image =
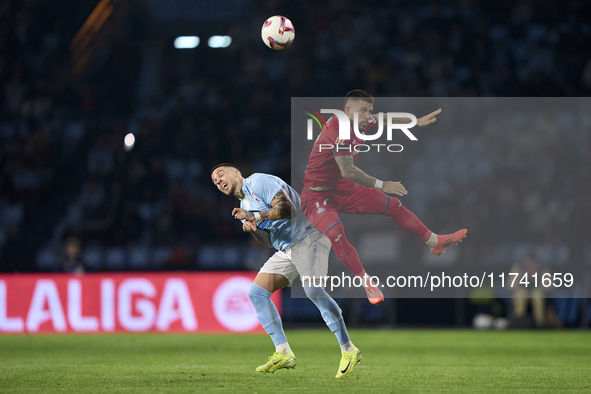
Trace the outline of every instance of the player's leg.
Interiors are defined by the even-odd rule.
[[[320,192],[314,192],[305,188],[302,192],[301,203],[302,211],[307,220],[311,222],[316,228],[321,233],[328,237],[337,256],[352,273],[357,276],[365,276],[365,270],[359,259],[357,252],[347,240],[342,223],[338,214],[338,209],[340,205],[339,198],[334,193]]]
[[[531,292],[531,302],[534,320],[538,327],[545,327],[546,317],[546,300],[544,295],[544,291],[540,289],[533,289]]]
[[[388,196],[380,190],[364,188],[359,192],[367,196],[366,201],[357,205],[354,209],[359,213],[384,215],[390,217],[400,228],[417,236],[431,248],[432,253],[439,255],[445,252],[446,248],[456,243],[461,242],[467,233],[467,229],[462,229],[452,234],[439,235],[429,230],[415,214],[403,206],[401,202],[397,198]]]
[[[297,275],[297,271],[292,267],[290,257],[287,253],[281,252],[277,252],[269,259],[261,269],[250,288],[248,294],[257,314],[257,317],[260,323],[271,338],[275,346],[275,353],[271,355],[266,363],[258,367],[256,371],[263,372],[273,372],[278,369],[285,368],[294,368],[296,363],[296,358],[290,347],[284,332],[280,315],[276,307],[270,298],[273,292],[290,284]]]
[[[289,282],[285,276],[279,274],[267,273],[259,273],[250,287],[248,294],[257,314],[257,317],[262,326],[271,338],[276,347],[276,351],[285,354],[292,353],[288,343],[283,329],[281,319],[278,310],[270,298],[273,292],[286,286]]]
[[[352,273],[357,276],[365,276],[365,270],[354,247],[351,245],[346,236],[344,227],[337,212],[333,211],[334,212],[328,212],[319,220],[314,225],[318,230],[327,236],[337,256]]]
[[[358,255],[356,250],[347,239],[344,227],[336,211],[329,211],[318,220],[314,224],[318,230],[327,236],[337,256],[343,263],[354,275],[366,278],[368,277]],[[374,285],[370,279],[366,279],[365,286],[366,293],[370,303],[376,305],[384,300],[382,292]]]
[[[329,329],[334,333],[339,343],[342,354],[336,376],[336,378],[341,378],[349,374],[353,371],[354,366],[362,360],[362,356],[360,351],[351,341],[343,318],[341,309],[333,298],[326,292],[324,283],[308,283],[304,287],[307,297],[316,305]]]
[[[513,311],[512,316],[515,320],[521,318],[526,315],[527,309],[528,303],[529,305],[529,300],[527,292],[524,288],[517,288],[513,294]]]
[[[334,191],[326,192],[318,192],[310,191],[305,188],[302,193],[302,210],[305,216],[320,232],[328,237],[337,256],[343,263],[354,275],[367,278],[365,270],[354,247],[348,242],[343,225],[338,214],[338,210],[341,204],[341,196]],[[383,295],[379,289],[375,287],[371,280],[367,279],[364,282],[366,293],[370,302],[376,305],[383,301]]]
[[[326,292],[324,279],[328,272],[328,259],[331,244],[327,237],[316,231],[300,241],[292,247],[292,261],[300,274],[306,295],[318,308],[323,319],[329,328],[335,335],[341,348],[342,356],[336,378],[341,378],[351,373],[355,365],[362,360],[360,351],[354,345],[350,339],[340,308],[333,298]]]
[[[325,290],[325,278],[328,272],[328,258],[330,251],[331,244],[328,238],[317,231],[315,231],[296,243],[292,248],[292,262],[298,270],[307,297],[316,305],[320,312],[324,321],[337,338],[342,350],[348,352],[353,351],[354,347],[350,340],[342,315],[341,309],[331,296]]]

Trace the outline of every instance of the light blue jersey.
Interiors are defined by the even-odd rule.
[[[271,203],[277,192],[281,189],[287,194],[297,209],[297,214],[293,217],[289,219],[277,220],[265,220],[258,224],[258,228],[264,229],[269,232],[271,241],[274,247],[278,250],[284,251],[289,245],[300,240],[311,233],[315,230],[314,226],[305,218],[301,211],[300,195],[280,178],[272,175],[260,173],[256,173],[243,180],[243,185],[242,190],[245,195],[245,199],[241,200],[240,207],[248,211],[265,211],[272,208]]]

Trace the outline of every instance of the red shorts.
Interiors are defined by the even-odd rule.
[[[378,189],[370,188],[355,184],[352,190],[342,190],[314,191],[304,188],[301,195],[301,203],[302,211],[306,218],[320,231],[325,234],[334,225],[341,223],[338,213],[342,213],[359,215],[370,214],[380,215],[385,213],[391,198]]]

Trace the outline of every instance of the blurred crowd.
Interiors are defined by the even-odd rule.
[[[509,2],[434,1],[423,5],[399,1],[331,1],[322,3],[307,1],[282,11],[294,21],[297,35],[294,45],[284,52],[272,52],[263,45],[258,34],[262,22],[275,11],[271,1],[258,3],[247,18],[232,22],[228,33],[234,40],[228,49],[196,48],[192,54],[172,48],[172,40],[145,54],[151,35],[147,33],[150,20],[126,19],[110,39],[94,67],[77,79],[70,70],[68,45],[77,28],[68,19],[68,12],[45,0],[0,1],[0,79],[1,83],[0,154],[0,247],[4,252],[10,244],[23,245],[22,223],[46,225],[33,226],[37,242],[28,246],[38,252],[34,262],[13,262],[10,270],[64,270],[59,258],[67,238],[76,237],[82,250],[92,250],[85,269],[215,269],[215,254],[225,252],[225,269],[252,267],[248,238],[229,214],[237,201],[218,192],[211,183],[208,170],[220,161],[239,164],[244,173],[269,172],[290,179],[290,97],[342,96],[354,88],[362,88],[376,96],[586,96],[591,93],[590,4],[574,0],[562,2],[521,0]],[[483,121],[479,144],[484,147],[490,170],[466,183],[447,179],[443,194],[421,200],[425,207],[421,219],[435,229],[461,224],[474,230],[477,241],[464,251],[470,258],[483,259],[510,234],[518,241],[567,243],[572,256],[583,256],[585,218],[589,216],[590,141],[565,140],[549,129],[544,135],[521,129],[511,136],[512,148],[508,151],[494,120]],[[74,193],[66,196],[56,184],[55,178],[65,172]],[[428,156],[428,150],[399,165],[410,168]],[[126,133],[134,133],[137,142],[130,150],[122,145]],[[61,202],[54,208],[34,209],[51,197]],[[134,264],[134,257],[150,256],[150,262]],[[524,226],[513,226],[516,216]],[[26,221],[29,211],[37,215]]]
[[[50,194],[55,192],[52,187],[59,172],[78,146],[85,133],[84,113],[78,100],[79,88],[73,84],[70,71],[68,41],[72,28],[65,27],[68,13],[62,4],[53,4],[48,1],[30,1],[26,2],[2,0],[0,4],[0,218],[0,264],[7,245],[22,237],[23,224],[33,208],[48,201]]]

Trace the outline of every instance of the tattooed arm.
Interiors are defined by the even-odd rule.
[[[275,195],[271,202],[271,209],[257,212],[260,216],[260,220],[279,220],[291,218],[293,213],[294,216],[297,211],[295,206],[287,194],[281,189],[275,194]],[[240,220],[255,221],[255,212],[245,210],[241,208],[233,208],[232,214],[235,218]]]
[[[367,174],[353,164],[353,157],[348,155],[342,155],[340,156],[336,156],[335,159],[343,177],[352,181],[362,186],[373,188],[376,184],[376,178]],[[391,181],[384,181],[380,189],[387,194],[392,194],[400,196],[403,196],[407,194],[405,187],[398,180],[397,182]]]
[[[437,116],[442,112],[441,108],[427,115],[417,119],[417,126],[422,127],[426,126],[433,123],[437,120]],[[404,124],[411,123],[411,118],[392,118],[392,124]],[[384,113],[383,116],[384,123],[388,122],[387,121],[387,113]]]
[[[362,186],[373,187],[376,181],[376,178],[369,175],[354,165],[353,156],[345,155],[337,156],[336,155],[335,159],[343,177],[352,181]]]
[[[409,118],[394,118],[393,116],[392,120],[392,124],[407,124],[412,122],[413,121]],[[385,125],[386,124],[388,120],[388,113],[384,113],[383,115],[383,119]]]

